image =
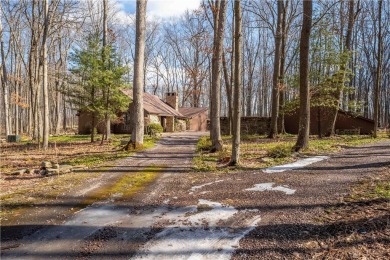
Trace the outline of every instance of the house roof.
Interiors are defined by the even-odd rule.
[[[350,117],[356,118],[372,123],[374,123],[374,120],[370,119],[360,115],[355,114],[351,112],[340,109],[337,111],[340,113],[342,113]]]
[[[150,114],[152,114],[160,116],[174,116],[180,118],[186,118],[186,116],[185,116],[178,111],[177,111],[159,98],[158,96],[154,95],[144,92],[143,96],[143,100],[144,110]],[[132,99],[133,99],[133,94],[132,90],[128,89],[123,89],[120,91],[126,95]]]
[[[120,89],[121,92],[127,96],[132,100],[133,98],[133,90],[131,89],[122,89],[124,88]]]
[[[155,114],[161,116],[174,116],[182,118],[186,118],[178,111],[177,111],[166,103],[162,101],[158,96],[152,95],[148,93],[144,93],[144,108],[147,112],[151,114]]]
[[[180,113],[186,117],[191,118],[196,115],[208,110],[208,108],[206,107],[180,107],[179,110]]]

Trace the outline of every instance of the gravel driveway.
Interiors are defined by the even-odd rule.
[[[373,175],[382,168],[390,165],[390,142],[388,141],[357,148],[347,148],[341,153],[333,155],[328,159],[309,165],[304,168],[275,173],[266,173],[261,170],[236,172],[222,171],[214,173],[195,173],[190,170],[196,142],[203,133],[178,133],[163,138],[156,147],[129,158],[118,161],[112,171],[132,171],[151,165],[163,166],[164,170],[157,182],[141,192],[131,201],[115,205],[107,201],[101,201],[76,213],[58,225],[50,225],[16,242],[15,247],[3,252],[2,259],[45,259],[51,257],[58,259],[76,258],[81,259],[222,259],[247,259],[304,258],[307,247],[302,247],[302,241],[315,235],[316,223],[313,218],[322,215],[325,207],[339,204],[338,198],[347,192],[349,187],[365,176]]]

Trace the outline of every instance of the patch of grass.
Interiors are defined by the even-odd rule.
[[[49,142],[56,142],[58,143],[63,142],[71,142],[86,141],[90,141],[90,135],[61,135],[59,136],[53,136],[49,137]]]
[[[292,154],[292,144],[288,143],[282,143],[284,144],[280,144],[272,148],[268,149],[267,154],[268,157],[275,158],[283,158],[290,157]]]
[[[196,147],[196,151],[198,152],[203,151],[207,151],[211,149],[211,144],[212,146],[211,140],[209,136],[204,136],[199,139]]]
[[[83,156],[84,155],[80,155],[76,157],[65,160],[64,160],[60,163],[74,165],[79,165],[94,166],[99,165],[105,163],[103,162],[111,161],[127,157],[133,154],[125,151],[120,151],[122,152],[101,153],[97,154],[91,154]]]
[[[375,192],[379,197],[387,199],[390,199],[390,182],[388,181],[386,182],[381,182],[377,184],[375,188]]]
[[[86,141],[90,141],[90,135],[61,135],[57,136],[52,136],[49,138],[49,142],[59,142],[57,143],[71,142]],[[112,134],[111,136],[111,140],[114,141],[125,139],[129,138],[130,135],[126,134]],[[95,137],[96,140],[101,140],[101,134],[96,134]]]
[[[153,148],[158,140],[160,139],[160,137],[150,136],[145,136],[144,139],[144,149],[146,149]]]
[[[217,158],[210,156],[208,156],[202,153],[201,153],[194,157],[193,162],[193,169],[196,171],[214,171],[217,169],[216,165],[217,161]]]
[[[309,148],[302,153],[317,153],[336,152],[340,150],[344,147],[349,147],[363,145],[384,140],[388,139],[383,133],[379,133],[377,138],[373,138],[368,135],[340,135],[327,138],[318,139],[317,137],[311,137],[309,144]]]
[[[246,135],[241,138],[241,152],[240,156],[241,164],[237,169],[251,169],[267,167],[294,161],[295,159],[293,155],[292,148],[296,140],[296,135],[285,134],[276,139],[272,140],[263,135]],[[362,145],[387,139],[386,133],[379,133],[377,138],[375,139],[370,136],[354,135],[343,135],[320,139],[316,136],[310,136],[309,148],[300,153],[307,155],[325,154],[337,152],[343,149],[343,147]],[[222,152],[212,154],[208,152],[211,146],[211,142],[209,137],[205,136],[200,139],[197,145],[198,156],[194,158],[194,169],[198,171],[207,171],[224,170],[217,167],[218,163],[225,163],[230,156],[231,152],[231,142],[232,136],[222,136],[224,143],[224,148]],[[230,171],[234,170],[229,168]]]
[[[101,173],[78,173],[69,173],[61,175],[57,175],[46,178],[41,178],[38,185],[37,184],[24,186],[11,193],[0,196],[1,203],[0,220],[2,221],[15,221],[17,220],[16,216],[21,215],[24,211],[29,209],[31,206],[38,205],[49,204],[53,200],[57,201],[57,198],[74,188],[76,186],[80,185],[87,179],[98,177]]]
[[[111,161],[127,157],[133,154],[137,151],[154,147],[159,138],[155,137],[145,136],[144,139],[144,145],[142,149],[138,149],[134,150],[124,151],[119,150],[110,152],[94,154],[85,155],[85,156],[80,155],[80,156],[63,161],[62,163],[74,165],[85,165],[87,166],[98,165],[108,161]],[[125,140],[129,139],[128,135],[119,135],[115,138],[118,140],[121,138],[126,138]],[[120,141],[113,145],[117,146],[116,147],[120,145]]]

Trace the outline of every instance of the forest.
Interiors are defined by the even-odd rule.
[[[26,0],[2,0],[0,29],[2,66],[1,73],[1,132],[3,136],[11,134],[24,134],[35,140],[43,139],[43,146],[47,147],[47,136],[69,131],[77,127],[77,111],[86,106],[115,119],[117,111],[126,107],[126,101],[116,95],[120,88],[132,88],[134,73],[136,32],[135,14],[124,10],[122,1]],[[309,82],[312,99],[311,105],[338,108],[372,119],[376,117],[380,127],[388,126],[390,111],[389,67],[390,47],[390,1],[336,1],[315,1],[313,5],[309,49]],[[143,91],[163,97],[166,92],[178,92],[180,106],[197,107],[212,107],[214,101],[219,109],[217,115],[233,118],[235,45],[234,34],[234,11],[233,2],[226,3],[221,40],[221,53],[217,68],[212,68],[216,45],[216,30],[220,7],[219,1],[204,1],[198,7],[175,17],[160,17],[154,14],[147,14],[142,86]],[[303,16],[303,7],[300,1],[291,0],[279,1],[241,1],[242,17],[242,39],[239,53],[242,57],[240,81],[240,116],[272,117],[273,132],[278,118],[298,104],[300,75],[299,69],[300,59],[299,50]],[[93,70],[95,83],[89,82],[85,75],[89,69]],[[212,123],[216,117],[211,108],[210,117]],[[219,90],[213,94],[213,84],[217,84]],[[105,57],[110,65],[99,64]],[[98,55],[105,47],[105,55]],[[279,123],[279,132],[284,129]],[[91,55],[93,62],[85,55]]]
[[[390,214],[390,0],[43,0],[0,0],[0,222],[0,259],[320,259],[389,259]]]

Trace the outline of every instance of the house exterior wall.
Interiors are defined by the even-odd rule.
[[[185,131],[186,129],[186,120],[182,119],[176,119],[175,122],[175,131],[178,132]]]
[[[162,124],[161,123],[161,121],[159,116],[155,115],[149,115],[149,124],[154,123]]]
[[[332,118],[333,118],[331,109],[327,108],[323,108],[319,109],[315,107],[310,109],[310,135],[318,135],[319,131],[321,131],[322,135],[326,135],[328,130],[332,123]],[[292,134],[297,134],[299,129],[299,109],[298,109],[284,116],[285,132]]]
[[[374,125],[372,120],[367,119],[359,117],[354,117],[342,111],[339,111],[336,119],[335,130],[350,130],[359,129],[361,134],[371,134],[373,130]],[[332,114],[332,109],[328,108],[324,108],[312,107],[310,115],[310,134],[314,135],[318,135],[320,130],[322,135],[328,134],[328,130],[332,123],[333,118]],[[287,133],[294,134],[298,134],[299,122],[299,114],[298,110],[297,110],[285,116],[285,129]]]
[[[368,120],[358,117],[354,117],[350,115],[346,114],[342,112],[339,112],[336,121],[336,129],[342,130],[345,129],[358,129],[360,130],[360,134],[372,134],[374,130],[374,122],[370,120]]]
[[[207,126],[208,112],[207,110],[205,111],[200,113],[194,116],[190,119],[188,120],[187,129],[187,130],[198,131],[207,131]]]
[[[91,134],[92,124],[92,114],[91,112],[83,111],[79,111],[78,116],[78,134]],[[104,122],[103,118],[96,118],[96,125],[97,133],[101,134],[102,133],[103,133],[105,125]]]
[[[169,116],[171,117],[166,117],[165,131],[168,132],[174,132],[175,129],[174,118],[173,116]]]
[[[266,117],[241,117],[241,134],[247,135],[250,134],[267,134],[270,128],[270,118]],[[220,120],[221,128],[221,132],[224,136],[229,134],[229,119],[226,117],[221,117]]]
[[[116,122],[111,124],[112,133],[117,134],[131,134],[132,132],[131,122],[132,118],[131,119],[131,114],[128,110],[127,112],[120,115],[120,119]]]
[[[91,128],[92,122],[91,117],[92,119],[91,113],[80,111],[78,114],[78,134],[90,134],[91,132]]]
[[[112,124],[112,127],[113,133],[118,134],[131,134],[132,132],[132,126],[131,122],[132,118],[132,113],[128,112],[122,114],[120,119],[119,122]],[[148,125],[152,123],[156,123],[161,124],[161,119],[162,118],[157,115],[148,114],[145,110],[144,115],[145,113],[144,121],[145,127]]]

